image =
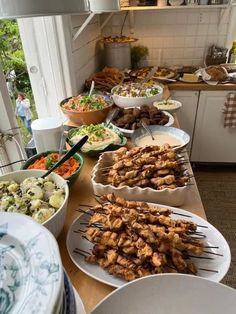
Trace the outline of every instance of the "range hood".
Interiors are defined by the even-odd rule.
[[[91,12],[97,13],[110,12],[119,11],[121,6],[120,5],[120,0],[89,0],[89,4]]]
[[[27,17],[48,16],[70,14],[90,13],[88,0],[0,0],[0,19],[21,18]]]
[[[21,18],[29,17],[46,16],[87,13],[94,12],[92,13],[112,12],[120,10],[120,0],[0,0],[0,19]]]

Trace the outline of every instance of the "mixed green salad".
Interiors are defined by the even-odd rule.
[[[89,111],[100,110],[110,105],[110,103],[105,100],[103,96],[97,95],[86,96],[82,95],[77,95],[79,96],[74,96],[69,99],[69,101],[62,105],[62,107],[68,110],[73,110],[81,112],[85,112]]]
[[[141,84],[139,83],[130,83],[126,84],[120,85],[113,89],[113,94],[125,97],[151,97],[156,95],[160,93],[160,91],[157,86],[152,86],[148,83]]]

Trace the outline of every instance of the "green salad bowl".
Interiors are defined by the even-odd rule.
[[[68,177],[63,177],[68,183],[70,185],[75,182],[79,175],[83,166],[84,161],[82,156],[78,153],[75,153],[72,158],[79,162],[80,165],[78,169]],[[43,157],[47,156],[52,153],[59,153],[59,151],[57,150],[50,150],[40,153],[39,153],[31,157],[22,165],[21,169],[28,169],[30,165],[32,165],[35,161],[39,159],[43,156]],[[62,153],[65,154],[67,153],[67,150],[63,150]]]
[[[84,154],[91,157],[96,157],[100,155],[102,153],[106,151],[111,151],[119,149],[121,147],[126,145],[127,141],[127,139],[120,130],[112,125],[106,126],[106,125],[102,123],[101,125],[106,127],[107,128],[112,130],[117,134],[120,139],[120,143],[118,144],[113,143],[101,145],[97,148],[91,149],[87,151],[81,150],[79,151]],[[71,138],[76,134],[78,134],[81,129],[84,127],[82,126],[80,127],[74,128],[69,130],[67,137],[67,140],[68,148],[73,146],[75,144],[71,142]]]

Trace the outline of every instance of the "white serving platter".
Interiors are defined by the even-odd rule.
[[[217,282],[221,281],[226,274],[229,268],[231,260],[231,253],[227,242],[221,233],[217,229],[204,219],[194,214],[179,208],[171,207],[158,204],[150,204],[148,205],[159,206],[169,208],[176,213],[192,216],[186,219],[205,227],[198,227],[197,230],[203,232],[206,237],[204,241],[205,246],[218,247],[218,249],[212,248],[207,249],[207,251],[221,255],[213,255],[204,253],[202,256],[209,257],[213,257],[213,259],[198,259],[196,258],[192,259],[198,268],[211,270],[213,271],[199,270],[198,272],[198,276]],[[101,282],[114,287],[120,287],[127,283],[125,280],[114,277],[97,265],[87,263],[81,255],[75,253],[76,247],[90,253],[94,245],[87,240],[86,240],[81,233],[78,233],[78,230],[84,230],[86,225],[82,224],[88,222],[90,216],[83,214],[73,222],[68,232],[66,244],[68,252],[73,262],[78,268],[89,276]],[[171,218],[177,219],[181,216],[175,214],[171,214]]]
[[[144,277],[129,283],[114,291],[105,298],[92,310],[91,314],[110,314],[112,308],[112,314],[128,313],[131,314],[141,314],[145,313],[152,314],[175,314],[179,313],[184,314],[220,314],[224,313],[231,314],[235,314],[236,302],[236,290],[219,283],[213,282],[209,280],[191,275],[177,274],[161,274]]]

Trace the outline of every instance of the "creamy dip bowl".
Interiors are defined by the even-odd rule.
[[[140,128],[134,131],[134,132],[131,136],[133,143],[137,146],[146,147],[144,146],[157,145],[159,146],[168,143],[171,147],[172,145],[175,150],[180,150],[187,146],[190,140],[190,136],[187,133],[180,129],[172,127],[161,126],[157,125],[150,125],[152,126],[148,126],[152,133],[154,138],[154,140],[152,140],[151,136],[148,134],[144,128]]]

